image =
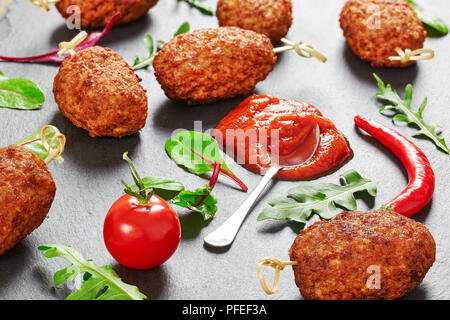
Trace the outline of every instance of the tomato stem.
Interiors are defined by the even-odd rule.
[[[124,192],[132,196],[137,198],[139,204],[144,206],[148,204],[149,199],[151,198],[154,193],[153,187],[148,189],[150,189],[147,193],[147,189],[144,183],[133,164],[131,160],[128,156],[128,152],[123,153],[123,159],[127,161],[129,165],[130,171],[136,186],[138,187],[138,191],[134,191],[131,187],[127,185],[125,181],[121,180],[125,187]]]

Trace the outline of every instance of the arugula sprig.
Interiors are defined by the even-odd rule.
[[[143,59],[136,57],[132,66],[132,70],[145,69],[152,65],[155,55],[155,54],[161,50],[165,43],[164,41],[160,40],[156,41],[156,51],[155,48],[155,44],[152,36],[148,32],[144,38],[144,44],[148,51],[149,55],[147,58]],[[190,26],[188,22],[184,22],[178,29],[174,34],[174,37],[180,34],[184,33],[189,32]]]
[[[54,285],[57,286],[68,280],[73,282],[78,275],[83,275],[83,282],[80,288],[68,296],[65,300],[144,300],[148,298],[141,293],[137,287],[124,283],[110,265],[100,267],[94,263],[91,259],[86,260],[80,253],[70,246],[66,246],[58,244],[47,245],[39,246],[38,250],[43,251],[46,258],[60,257],[68,261],[70,265],[58,271],[54,275]]]
[[[436,37],[440,36],[444,36],[448,34],[449,30],[447,24],[440,18],[435,16],[420,6],[412,0],[407,0],[416,12],[419,18],[422,22],[424,24],[424,28],[428,31],[429,35]]]
[[[39,109],[45,101],[45,96],[39,87],[33,82],[27,79],[21,78],[10,79],[4,75],[4,73],[0,71],[0,107],[24,110],[32,110]]]
[[[213,10],[210,8],[203,5],[202,2],[205,0],[176,0],[179,1],[185,2],[187,3],[191,6],[198,9],[198,10],[207,15],[209,15],[213,16],[214,14]]]
[[[366,192],[370,197],[375,197],[377,192],[377,183],[367,179],[362,178],[360,174],[354,170],[349,170],[340,176],[345,180],[346,185],[340,185],[329,183],[305,182],[295,187],[288,190],[288,197],[279,198],[269,202],[269,207],[265,208],[259,215],[257,221],[267,220],[266,219],[295,221],[300,223],[305,224],[313,214],[317,214],[323,219],[333,219],[339,211],[338,207],[344,209],[353,211],[357,209],[357,203],[355,197],[355,193],[360,192]]]
[[[430,125],[426,124],[423,118],[423,114],[424,110],[427,105],[427,97],[425,97],[417,112],[412,109],[411,106],[413,92],[413,88],[411,84],[408,84],[405,89],[405,100],[401,99],[395,90],[393,90],[390,84],[385,85],[383,81],[375,74],[373,75],[377,81],[380,92],[375,95],[382,100],[389,102],[390,103],[380,108],[380,113],[386,110],[392,110],[396,112],[392,118],[393,122],[397,121],[406,123],[417,127],[419,131],[411,135],[414,137],[422,136],[427,138],[433,142],[439,149],[447,153],[450,153],[450,151],[444,139],[439,137],[437,131],[440,126],[436,125]]]
[[[182,207],[201,214],[205,220],[211,219],[217,211],[217,201],[211,194],[216,184],[220,168],[220,163],[216,162],[214,165],[214,170],[209,184],[201,188],[194,191],[186,191],[182,183],[172,179],[163,177],[147,177],[141,178],[139,175],[127,153],[124,153],[122,158],[128,162],[133,180],[135,184],[130,187],[123,179],[121,182],[125,187],[124,192],[138,199],[140,205],[147,205],[152,195],[157,195],[165,200],[170,204]]]

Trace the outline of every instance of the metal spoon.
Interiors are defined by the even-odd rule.
[[[252,193],[250,195],[242,204],[233,215],[229,218],[217,229],[204,238],[204,242],[209,245],[215,247],[225,247],[231,245],[235,238],[240,227],[258,198],[272,178],[283,168],[300,165],[310,160],[316,152],[320,142],[320,130],[318,125],[311,130],[311,132],[302,145],[290,155],[286,156],[280,157],[278,162],[272,161],[272,166],[265,174],[263,178]]]

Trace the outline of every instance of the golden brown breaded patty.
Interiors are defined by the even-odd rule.
[[[60,111],[75,125],[88,131],[92,137],[103,136],[121,137],[133,134],[143,128],[146,122],[148,108],[146,91],[140,84],[141,80],[121,57],[110,49],[96,46],[79,51],[63,62],[54,80],[53,92]]]
[[[435,259],[435,243],[432,236],[425,226],[411,219],[388,210],[377,210],[366,212],[343,212],[330,221],[323,220],[314,224],[305,230],[302,230],[295,240],[289,252],[292,261],[297,261],[298,265],[294,266],[295,280],[304,299],[331,299],[336,300],[359,299],[395,299],[403,296],[420,284],[433,263]],[[371,265],[380,270],[380,289],[373,289],[372,285],[377,285],[372,277],[375,269],[368,269]]]
[[[266,36],[255,32],[234,27],[220,27],[195,30],[195,31],[179,35],[167,42],[154,59],[153,64],[156,78],[169,98],[174,100],[185,101],[189,103],[211,103],[215,101],[234,97],[238,95],[247,95],[253,90],[257,83],[265,79],[272,70],[277,59],[273,51],[271,40]]]
[[[412,61],[405,63],[398,61],[391,61],[387,58],[391,56],[397,56],[396,48],[416,50],[422,48],[427,34],[423,27],[422,23],[414,10],[405,0],[349,0],[343,7],[340,17],[340,23],[342,28],[348,45],[357,56],[366,61],[370,62],[372,67],[404,67],[415,63]]]
[[[34,154],[19,146],[11,146],[0,149],[0,256],[12,248],[40,225],[45,218],[50,208],[54,198],[56,190],[55,184],[45,162]]]
[[[56,7],[62,16],[66,19],[75,13],[70,10],[66,10],[71,6],[75,5],[80,8],[81,16],[81,26],[86,27],[101,27],[106,25],[114,14],[121,12],[121,17],[117,23],[121,24],[130,22],[138,19],[147,14],[150,9],[159,1],[157,0],[79,0],[61,0],[56,3]]]
[[[218,0],[216,13],[220,26],[234,26],[264,34],[270,38],[272,42],[277,42],[287,34],[292,23],[292,4],[291,0]]]

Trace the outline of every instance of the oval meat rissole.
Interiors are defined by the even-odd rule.
[[[277,59],[273,51],[273,45],[267,36],[235,27],[212,28],[201,29],[176,36],[165,45],[155,57],[153,63],[156,78],[169,98],[174,100],[183,101],[193,104],[203,104],[234,97],[238,95],[248,95],[255,87],[257,83],[265,79],[272,70]]]

